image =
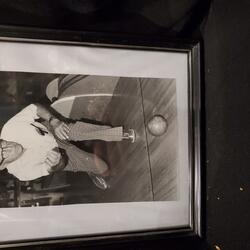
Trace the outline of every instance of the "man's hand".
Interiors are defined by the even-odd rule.
[[[50,124],[54,130],[55,134],[59,139],[64,140],[68,140],[69,138],[69,130],[70,130],[68,125],[65,123],[55,118],[53,118],[50,123]]]
[[[68,133],[69,135],[69,126],[65,123],[56,118],[51,112],[48,108],[46,108],[40,104],[35,104],[37,108],[37,116],[45,120],[46,121],[48,121],[54,131],[55,134],[59,139],[64,140],[68,140],[69,138]]]
[[[56,148],[54,148],[52,152],[53,154],[56,153],[60,155],[60,159],[58,163],[56,165],[52,166],[48,165],[51,167],[48,168],[48,172],[51,173],[52,173],[63,170],[66,166],[68,162],[68,156],[66,154],[65,150]],[[57,158],[54,156],[52,156],[52,158]],[[48,156],[50,154],[49,152]],[[55,160],[54,164],[56,162]]]
[[[50,169],[58,164],[59,164],[61,158],[61,154],[58,152],[54,150],[53,150],[49,152],[48,151],[47,157],[45,161],[45,162],[50,168],[48,169]]]

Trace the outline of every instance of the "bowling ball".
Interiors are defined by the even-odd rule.
[[[159,115],[154,115],[149,121],[147,125],[148,129],[148,130],[152,135],[156,136],[160,136],[164,134],[167,130],[168,125],[167,122],[167,121],[163,116]]]

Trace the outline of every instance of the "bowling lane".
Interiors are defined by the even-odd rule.
[[[157,136],[149,132],[148,128],[146,131],[152,176],[152,183],[154,200],[178,200],[178,157],[177,153],[178,141],[178,135],[176,92],[176,81],[173,79],[152,79],[140,78],[142,92],[145,120],[146,124],[152,126],[152,122],[161,122],[160,116],[167,122],[167,127],[166,129],[163,123],[163,134]],[[155,127],[159,127],[158,123]],[[164,134],[165,129],[167,130]]]

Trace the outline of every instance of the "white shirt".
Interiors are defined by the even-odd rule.
[[[35,119],[38,119],[37,112],[37,107],[33,104],[32,104],[25,108],[7,122],[4,126],[1,132],[1,139],[18,143],[22,145],[24,150],[23,154],[18,159],[13,162],[8,164],[6,167],[9,173],[12,174],[22,181],[26,181],[35,179],[49,174],[48,169],[49,169],[49,165],[45,163],[47,155],[53,148],[58,147],[58,145],[54,137],[47,129],[45,126],[38,122],[35,122]],[[41,127],[40,128],[44,131],[49,132],[43,135],[39,134],[36,127]]]

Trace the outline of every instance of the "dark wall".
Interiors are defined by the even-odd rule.
[[[249,31],[250,1],[215,1],[212,5],[204,33],[205,55],[205,95],[206,99],[205,103],[206,111],[207,162],[206,166],[207,172],[207,240],[210,244],[220,246],[221,249],[250,249],[249,232],[249,226],[250,218],[249,207],[250,171],[249,167],[250,157],[250,130],[249,126],[250,122],[250,107],[249,103],[250,83],[250,75],[249,70],[250,60]]]
[[[187,23],[193,8],[198,13],[202,15],[205,4],[208,0],[199,1],[197,0],[184,0],[180,1],[170,0],[167,1],[163,0],[118,0],[63,0],[59,1],[41,0],[1,0],[0,17],[0,24],[5,25],[12,25],[34,27],[61,29],[99,31],[120,33],[147,34],[164,34],[171,32],[175,33],[181,31]],[[203,1],[203,4],[198,3]]]

